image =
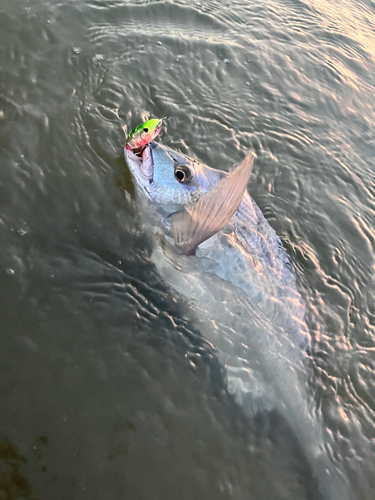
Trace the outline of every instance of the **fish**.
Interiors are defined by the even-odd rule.
[[[135,153],[141,153],[144,147],[149,143],[154,140],[161,130],[162,124],[162,119],[151,119],[136,127],[128,136],[126,143],[126,148],[133,151]]]
[[[316,408],[316,402],[306,381],[311,374],[309,370],[311,339],[305,319],[306,307],[297,287],[292,265],[282,242],[247,191],[255,155],[249,151],[242,162],[229,173],[213,168],[155,141],[151,141],[138,156],[125,147],[124,154],[134,184],[142,225],[153,237],[152,259],[160,275],[175,296],[187,304],[204,337],[214,346],[217,357],[225,369],[228,391],[249,416],[254,416],[260,411],[276,410],[284,417],[293,431],[309,463],[324,500],[348,500],[355,498],[341,464],[334,462],[329,455],[330,437]]]

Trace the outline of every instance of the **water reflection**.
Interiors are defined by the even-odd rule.
[[[218,168],[228,171],[250,147],[257,155],[250,192],[288,249],[309,313],[309,324],[314,340],[315,378],[310,382],[333,442],[333,455],[343,461],[360,500],[372,500],[374,488],[375,335],[374,182],[374,2],[347,1],[231,2],[86,1],[64,2],[34,0],[7,3],[2,15],[5,38],[2,127],[4,140],[0,184],[0,261],[1,337],[0,362],[1,422],[1,483],[3,496],[62,500],[115,498],[203,500],[254,499],[310,498],[311,475],[281,422],[273,414],[249,423],[225,390],[225,381],[213,347],[204,342],[201,331],[190,322],[185,302],[174,299],[150,261],[151,244],[138,221],[130,179],[122,157],[125,127],[135,126],[148,116],[169,116],[161,141]]]

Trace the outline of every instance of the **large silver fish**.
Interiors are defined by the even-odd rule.
[[[227,372],[228,390],[250,415],[254,415],[259,410],[275,409],[284,416],[293,430],[311,466],[324,500],[345,500],[352,498],[347,480],[338,467],[328,456],[328,439],[307,386],[308,371],[305,352],[309,342],[308,329],[304,320],[305,306],[297,288],[288,256],[278,237],[246,190],[252,168],[253,156],[250,152],[238,167],[228,174],[202,164],[153,141],[145,149],[140,157],[125,148],[125,158],[133,178],[143,221],[155,238],[152,258],[160,274],[173,292],[189,304],[204,336],[216,349],[217,355]]]

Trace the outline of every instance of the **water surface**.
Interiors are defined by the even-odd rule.
[[[316,407],[334,441],[333,459],[342,464],[360,500],[372,499],[375,486],[375,142],[375,4],[372,0],[266,1],[54,1],[7,1],[1,14],[4,38],[1,121],[0,248],[1,347],[0,352],[0,496],[9,499],[216,499],[293,499],[318,498],[311,474],[290,429],[275,414],[253,421],[245,416],[226,391],[222,371],[212,347],[190,319],[185,305],[174,298],[151,262],[149,237],[138,223],[130,178],[121,155],[126,132],[149,117],[168,117],[159,140],[214,167],[228,171],[251,147],[257,156],[249,191],[287,247],[306,304],[312,339]]]

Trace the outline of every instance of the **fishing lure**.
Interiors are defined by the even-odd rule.
[[[141,154],[145,146],[149,143],[155,139],[155,138],[160,132],[162,124],[162,119],[151,119],[146,122],[136,127],[129,135],[126,142],[126,149],[133,151],[136,154]]]

